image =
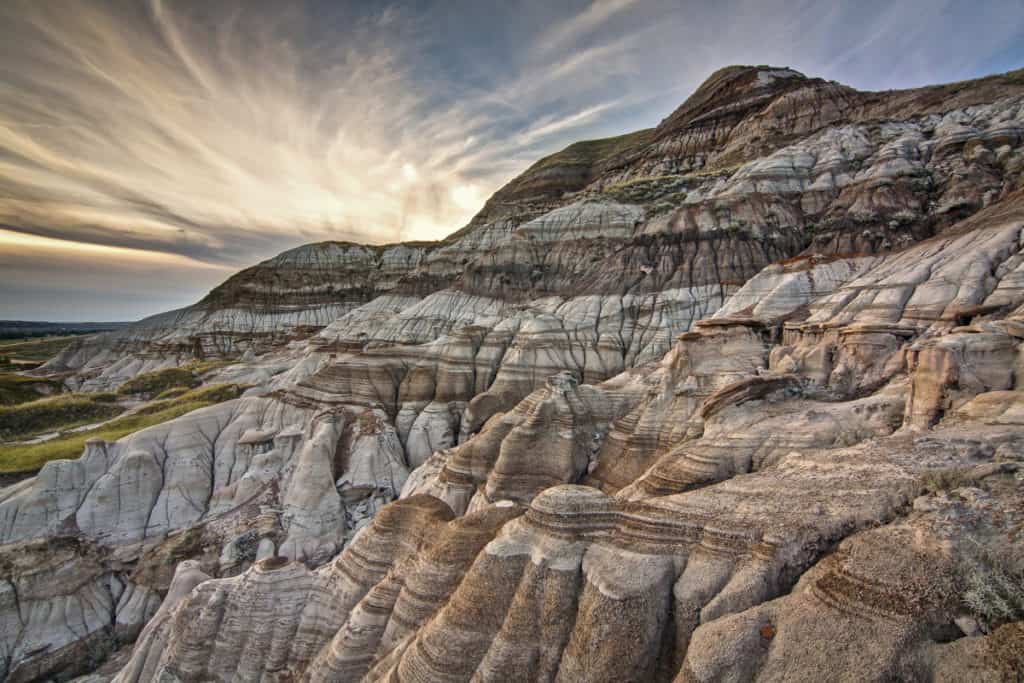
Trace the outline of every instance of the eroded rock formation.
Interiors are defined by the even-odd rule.
[[[0,558],[11,577],[0,587],[0,663],[13,681],[83,672],[122,646],[116,681],[811,680],[827,669],[843,680],[999,680],[1023,669],[1024,598],[1011,585],[1024,575],[1022,344],[1024,337],[1024,77],[1018,72],[950,86],[871,94],[770,66],[719,70],[656,129],[575,145],[542,160],[496,194],[470,224],[440,243],[371,247],[331,243],[301,247],[236,275],[197,305],[83,342],[48,364],[84,391],[112,387],[139,372],[201,358],[226,361],[204,378],[253,384],[246,395],[110,443],[91,443],[80,460],[51,462],[37,476],[0,492]]]

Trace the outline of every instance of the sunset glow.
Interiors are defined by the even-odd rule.
[[[53,285],[72,262],[107,278],[93,283],[100,299],[80,300],[81,317],[132,317],[191,302],[231,272],[303,243],[331,239],[376,243],[440,239],[462,227],[494,191],[539,158],[572,142],[656,125],[714,68],[730,63],[778,63],[861,87],[883,88],[970,77],[1012,65],[1017,26],[972,18],[933,25],[911,7],[877,2],[844,9],[824,4],[795,13],[791,6],[746,0],[681,8],[668,0],[578,0],[568,3],[525,2],[486,8],[477,3],[201,2],[158,0],[77,0],[72,3],[9,0],[0,5],[0,295],[2,317],[52,318],[57,312]],[[180,277],[173,297],[139,300],[137,306],[110,308],[102,299],[117,292],[146,290],[135,273],[155,265]],[[855,25],[839,42],[820,45],[797,37]],[[885,81],[893,51],[901,54],[900,82]],[[920,31],[892,33],[911,18]],[[978,35],[983,35],[987,53],[978,55]],[[956,36],[936,35],[956,25]]]

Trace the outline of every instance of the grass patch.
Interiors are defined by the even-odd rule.
[[[122,384],[118,389],[118,394],[124,396],[135,395],[156,396],[168,390],[183,387],[191,388],[199,384],[198,378],[187,368],[174,367],[145,373],[136,376]]]
[[[237,385],[215,385],[190,391],[176,398],[155,402],[136,413],[115,419],[95,429],[65,435],[44,443],[0,446],[0,473],[35,472],[48,461],[58,459],[76,459],[82,454],[87,440],[96,437],[109,441],[114,441],[139,430],[165,422],[190,412],[240,395],[244,387]]]
[[[44,362],[55,356],[80,335],[70,335],[68,336],[35,338],[12,340],[0,340],[0,356],[6,357],[9,361],[21,361]]]
[[[173,387],[162,392],[153,398],[156,400],[161,400],[175,398],[183,395],[191,390],[191,388],[186,386],[180,386],[178,387]]]
[[[30,377],[13,373],[0,372],[0,406],[8,406],[37,400],[44,396],[46,391],[59,392],[61,387],[58,382],[42,378]]]
[[[163,398],[159,397],[137,410],[137,414],[145,415],[158,413],[176,404],[185,403],[201,403],[210,405],[239,397],[245,387],[235,384],[216,384],[188,390],[175,396]]]
[[[214,370],[222,368],[232,364],[237,361],[222,359],[211,359],[213,360],[199,361],[187,364],[184,368],[196,375],[203,375]]]
[[[642,177],[607,185],[602,189],[602,193],[620,202],[629,203],[646,204],[668,196],[679,196],[685,199],[687,184],[687,177],[679,175],[666,175],[653,177]]]
[[[177,397],[200,385],[202,376],[233,363],[231,360],[216,359],[190,363],[180,367],[172,367],[140,374],[122,384],[118,389],[118,394],[125,396],[143,396],[149,398],[163,399]]]
[[[142,396],[148,398],[172,398],[179,396],[203,383],[202,376],[230,365],[235,361],[218,358],[213,360],[199,360],[177,368],[167,368],[135,376],[120,386],[117,392],[123,396]]]
[[[734,165],[704,169],[685,174],[672,174],[657,176],[645,176],[607,185],[602,188],[601,192],[619,202],[640,204],[646,207],[659,209],[655,212],[663,212],[666,206],[672,208],[682,204],[688,195],[690,189],[709,179],[728,176],[740,169],[741,165]]]
[[[45,432],[66,429],[109,419],[122,413],[124,409],[116,403],[112,394],[66,394],[8,406],[0,406],[0,439],[10,439],[24,437]]]

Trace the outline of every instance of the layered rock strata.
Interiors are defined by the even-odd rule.
[[[540,161],[496,194],[468,226],[440,243],[370,247],[332,243],[302,247],[238,274],[198,304],[77,345],[47,365],[82,390],[110,388],[142,371],[200,358],[228,360],[203,379],[254,384],[247,395],[109,443],[91,442],[80,460],[50,462],[35,477],[0,491],[0,558],[11,576],[0,589],[0,666],[13,680],[75,675],[126,642],[137,641],[116,680],[393,680],[793,680],[828,669],[849,680],[998,678],[1019,670],[1020,606],[1010,592],[980,595],[974,578],[1024,577],[1020,495],[1024,416],[1020,370],[1024,320],[1024,85],[1020,72],[949,86],[870,94],[772,67],[735,67],[719,71],[657,128],[613,139],[580,143]]]

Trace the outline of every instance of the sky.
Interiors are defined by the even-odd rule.
[[[494,191],[539,158],[577,140],[608,136],[657,125],[715,69],[730,64],[772,64],[875,91],[953,81],[1024,67],[1024,0],[835,0],[828,2],[764,0],[578,0],[365,2],[257,0],[3,0],[0,4],[0,319],[78,321],[132,320],[194,302],[233,272],[303,243],[325,240],[388,243],[412,239],[439,239],[463,226]]]

